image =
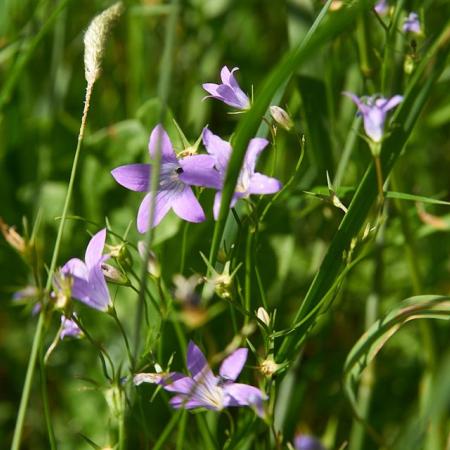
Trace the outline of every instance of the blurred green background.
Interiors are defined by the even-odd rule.
[[[111,3],[103,1],[4,0],[0,2],[0,217],[23,233],[23,217],[31,228],[39,212],[42,216],[38,237],[43,259],[49,264],[75,148],[84,98],[83,33],[92,18]],[[366,26],[369,33],[369,76],[363,75],[356,31],[352,30],[327,45],[292,78],[279,104],[287,109],[306,138],[306,156],[291,192],[272,207],[259,237],[258,260],[264,288],[271,308],[277,308],[277,328],[288,326],[316,271],[344,213],[304,192],[326,186],[326,170],[332,178],[338,173],[343,203],[347,205],[371,158],[364,140],[357,138],[348,162],[342,162],[343,150],[355,117],[355,107],[340,91],[349,90],[361,95],[372,89],[379,93],[380,57],[383,50],[383,30],[373,15],[368,15]],[[117,186],[109,172],[121,164],[148,161],[147,142],[151,129],[158,122],[161,106],[156,94],[168,5],[157,0],[131,1],[109,37],[101,77],[95,85],[71,212],[99,226],[76,220],[67,221],[59,263],[83,254],[90,232],[96,232],[107,216],[114,230],[121,235],[134,219],[142,196]],[[231,134],[240,116],[228,115],[229,108],[214,100],[203,101],[202,82],[217,82],[221,66],[240,67],[237,77],[243,90],[256,96],[263,79],[287,50],[302,39],[321,7],[323,2],[258,0],[188,0],[181,2],[168,107],[192,143],[205,125],[224,138]],[[396,202],[389,201],[381,257],[375,252],[348,275],[335,302],[313,331],[294,374],[296,387],[289,401],[284,433],[289,438],[300,428],[320,436],[326,433],[336,449],[348,438],[352,417],[341,387],[342,369],[346,355],[365,329],[365,300],[375,292],[380,296],[380,315],[414,292],[409,264],[405,254],[405,236]],[[89,448],[79,432],[101,445],[108,445],[108,412],[97,357],[84,341],[63,342],[52,357],[48,377],[51,410],[59,449]],[[14,292],[33,282],[27,267],[3,239],[0,246],[0,443],[10,442],[36,320],[27,309],[10,301]],[[433,89],[433,94],[395,170],[399,191],[450,201],[450,70],[449,66]],[[373,426],[391,438],[413,417],[418,406],[423,368],[428,356],[424,354],[420,326],[411,324],[390,342],[379,358],[371,416]],[[441,228],[433,224],[414,202],[401,202],[414,242],[414,258],[421,276],[421,293],[450,294],[450,213],[447,206],[424,205],[427,213],[439,217]],[[433,33],[450,15],[450,4],[444,1],[404,1],[404,11],[418,10],[425,21],[425,35],[414,44],[400,33],[392,50],[392,73],[385,95],[402,93],[409,76],[402,69],[406,56],[419,62]],[[157,251],[168,286],[180,267],[179,245],[186,227],[172,214],[156,229]],[[211,192],[204,192],[200,198],[209,220],[199,225],[188,225],[189,240],[185,275],[207,271],[199,253],[208,254],[213,229]],[[291,175],[301,149],[296,139],[280,131],[276,161],[273,150],[267,150],[258,168],[269,173],[276,162],[275,175],[285,182]],[[48,448],[37,379],[27,415],[23,449]],[[124,352],[111,320],[80,306],[86,325],[118,358]],[[221,350],[233,338],[228,316],[219,316],[205,326],[204,335],[196,330],[190,336],[207,341],[211,353]],[[166,401],[159,395],[151,406],[147,401],[153,389],[149,387],[144,402],[150,440],[159,434],[171,415]],[[432,323],[436,366],[449,343],[448,324]],[[134,292],[121,289],[117,292],[119,315],[137,301]],[[176,346],[173,332],[167,331],[165,362]],[[183,148],[170,118],[165,123],[178,150]],[[252,300],[255,310],[261,303],[255,286]],[[133,222],[129,239],[135,243],[139,238]],[[237,239],[238,253],[244,255],[245,239]],[[136,432],[136,442],[129,448],[141,448],[142,436]],[[174,364],[181,368],[182,356],[178,351]],[[368,440],[365,449],[378,448]],[[256,332],[254,345],[262,345]],[[96,380],[100,388],[85,379]],[[130,418],[130,430],[137,426]],[[237,276],[243,282],[243,270]]]

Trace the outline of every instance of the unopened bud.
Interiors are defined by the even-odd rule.
[[[120,15],[123,8],[121,2],[118,2],[113,5],[95,17],[91,22],[84,36],[85,54],[84,52],[85,77],[87,82],[92,85],[99,77],[101,70],[101,64],[107,36],[112,24]]]
[[[292,120],[288,114],[285,110],[278,106],[270,106],[270,113],[274,121],[283,128],[288,131],[290,131],[294,126],[294,124]]]
[[[269,327],[270,325],[270,317],[265,308],[261,307],[259,307],[257,311],[257,318],[267,326]]]
[[[116,284],[123,285],[128,285],[129,283],[128,277],[123,273],[120,271],[115,267],[111,265],[103,262],[101,266],[103,274],[107,280],[108,281]]]
[[[145,241],[139,241],[137,247],[138,245],[138,250],[141,257],[144,261],[148,258],[147,263],[147,270],[149,274],[158,279],[161,275],[161,268],[158,260],[156,254],[152,251],[147,249],[147,245]]]

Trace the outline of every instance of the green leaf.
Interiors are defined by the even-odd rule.
[[[373,359],[385,344],[403,325],[412,320],[421,318],[450,319],[450,296],[426,295],[409,298],[401,302],[400,306],[387,315],[386,317],[375,322],[363,335],[353,347],[346,360],[344,367],[344,384],[346,393],[354,411],[358,414],[355,388],[358,380],[362,372]]]
[[[382,144],[380,158],[384,180],[388,176],[407,141],[436,81],[444,70],[450,46],[445,37],[450,28],[450,22],[447,22],[441,33],[436,39],[416,70],[408,87],[403,100],[392,119],[392,129]],[[378,195],[375,166],[372,162],[364,176],[325,256],[323,262],[293,320],[294,324],[300,322],[313,311],[339,275],[343,261],[343,255],[350,247],[352,241],[363,226]],[[313,325],[321,309],[317,309],[315,314],[292,334],[285,339],[277,356],[278,362],[291,357],[301,345],[308,331]]]

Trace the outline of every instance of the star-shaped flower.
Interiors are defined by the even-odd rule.
[[[204,98],[215,98],[222,101],[226,104],[240,110],[245,110],[250,108],[250,101],[246,94],[242,91],[233,74],[238,68],[234,68],[230,71],[226,65],[221,70],[221,76],[222,84],[208,83],[202,84],[203,87],[210,95]]]
[[[247,358],[248,349],[242,348],[237,349],[224,360],[219,370],[219,376],[215,376],[211,370],[201,350],[191,341],[188,346],[187,359],[187,365],[191,376],[187,376],[181,373],[171,373],[164,376],[151,376],[154,374],[138,374],[135,378],[135,385],[144,382],[156,383],[162,385],[165,390],[176,394],[169,403],[175,408],[183,408],[188,409],[203,408],[220,411],[228,407],[252,406],[260,417],[264,415],[263,402],[268,397],[259,389],[250,385],[235,382],[242,370]]]
[[[252,194],[271,194],[280,190],[282,185],[279,180],[254,171],[260,153],[267,146],[268,140],[261,138],[252,138],[247,149],[242,169],[241,170],[231,204],[232,208],[239,198],[245,198]],[[214,204],[214,217],[217,219],[219,213],[223,184],[232,150],[230,143],[213,134],[207,127],[203,132],[203,142],[208,152],[215,160],[215,167],[220,177],[220,186],[214,185],[207,186],[220,190],[216,194]]]
[[[61,275],[65,278],[70,277],[71,281],[71,296],[76,299],[82,302],[88,306],[101,311],[107,311],[112,305],[111,299],[102,269],[102,264],[110,255],[102,255],[106,238],[106,229],[102,229],[92,237],[87,247],[85,254],[85,261],[75,258],[70,259],[61,269]]]
[[[217,174],[213,168],[214,160],[207,155],[199,155],[191,156],[178,160],[169,137],[161,124],[157,125],[152,131],[149,142],[149,152],[151,158],[155,158],[158,146],[160,145],[161,155],[160,178],[155,198],[155,208],[152,226],[157,226],[171,208],[181,218],[187,221],[197,223],[205,220],[204,212],[193,192],[190,185],[204,186],[217,183]],[[111,172],[117,182],[128,189],[139,192],[149,192],[151,168],[149,164],[131,164],[118,167]],[[140,206],[137,218],[137,228],[140,233],[145,233],[149,227],[149,219],[152,194],[147,193]]]
[[[357,106],[363,118],[365,132],[373,142],[378,143],[383,139],[385,119],[386,121],[387,112],[395,107],[403,100],[403,96],[400,95],[396,95],[388,99],[383,97],[376,96],[370,97],[362,97],[360,98],[349,92],[344,92],[344,95],[348,96]]]

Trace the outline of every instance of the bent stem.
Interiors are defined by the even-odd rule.
[[[85,129],[86,121],[93,87],[94,83],[88,83],[86,89],[85,101],[78,138],[67,191],[56,239],[46,284],[45,291],[48,294],[51,288],[53,274],[55,270],[63,234],[64,228],[73,191],[74,184],[77,171],[80,152]],[[45,315],[45,308],[42,308],[36,328],[31,351],[28,363],[27,371],[18,412],[17,419],[12,442],[11,450],[19,450],[22,434],[25,416],[31,391],[31,387],[44,329]]]

